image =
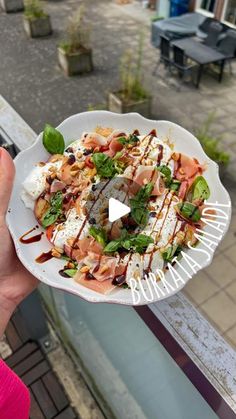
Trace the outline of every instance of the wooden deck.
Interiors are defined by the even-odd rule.
[[[30,419],[50,419],[54,418],[61,419],[74,419],[78,417],[70,406],[69,401],[56,375],[52,370],[49,362],[37,342],[32,341],[23,323],[19,312],[16,312],[9,323],[6,332],[6,339],[13,352],[9,357],[4,360],[9,367],[15,371],[15,372],[29,388],[31,396],[31,404]]]

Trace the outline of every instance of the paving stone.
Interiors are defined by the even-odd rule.
[[[225,251],[227,249],[231,246],[235,244],[236,244],[236,238],[232,229],[229,229],[229,230],[226,234],[219,246],[219,250],[221,251]]]
[[[217,327],[221,332],[225,332],[236,324],[236,305],[230,297],[224,292],[220,292],[216,295],[215,295],[201,305],[200,307],[203,312],[210,320],[213,324],[217,325]]]
[[[231,284],[227,287],[226,287],[225,291],[236,303],[236,281],[232,281],[234,282]]]
[[[191,299],[197,305],[199,305],[210,298],[211,297],[218,291],[219,287],[203,272],[200,272],[192,278],[187,284],[184,289],[184,291]]]
[[[224,288],[234,280],[236,284],[236,269],[235,267],[230,260],[226,259],[224,255],[220,253],[221,254],[215,255],[211,264],[208,268],[205,269],[205,271],[211,278],[220,288]]]
[[[236,350],[236,326],[234,326],[225,333],[224,337],[228,340],[230,344],[234,346]]]
[[[232,261],[232,262],[236,267],[236,244],[232,246],[223,253]]]

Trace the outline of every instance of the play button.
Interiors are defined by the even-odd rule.
[[[130,207],[124,204],[118,200],[113,198],[110,198],[109,200],[108,213],[108,218],[110,222],[113,222],[130,213],[131,210]]]
[[[130,199],[136,194],[140,187],[140,186],[131,180],[118,176],[112,179],[105,179],[91,185],[91,189],[90,193],[86,195],[86,201],[84,209],[84,212],[87,216],[88,223],[96,228],[105,230],[109,240],[116,239],[123,228],[130,232],[134,231],[137,227],[131,215],[132,213],[130,205]],[[139,227],[139,233],[142,228]]]

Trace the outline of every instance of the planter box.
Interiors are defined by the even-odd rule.
[[[52,30],[50,16],[46,16],[41,18],[35,19],[29,19],[25,17],[24,18],[23,22],[25,31],[29,37],[35,38],[38,37],[42,37],[50,35],[52,32]]]
[[[8,13],[11,12],[15,12],[24,10],[24,4],[23,0],[0,0],[0,4],[3,10]]]
[[[70,76],[84,73],[91,72],[93,69],[92,56],[92,50],[90,49],[85,49],[78,52],[72,54],[68,54],[65,50],[59,47],[58,50],[58,57],[59,63],[64,72],[67,76]]]
[[[120,92],[114,93],[109,93],[108,98],[108,107],[109,111],[117,113],[123,113],[136,112],[146,117],[150,117],[151,113],[151,97],[146,98],[136,102],[129,103],[122,101],[118,94]]]

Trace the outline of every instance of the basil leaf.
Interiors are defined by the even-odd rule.
[[[45,215],[42,220],[42,226],[45,228],[55,223],[60,215],[61,215],[61,211],[59,212],[55,212],[55,213],[50,211],[50,208],[47,213]]]
[[[112,253],[117,251],[121,246],[121,244],[119,240],[114,240],[110,242],[105,246],[104,251],[106,253]]]
[[[145,185],[146,186],[140,187],[140,188],[136,195],[134,199],[136,199],[138,201],[147,201],[150,197],[154,187],[153,183],[150,182]]]
[[[144,235],[145,234],[140,234],[136,236],[130,238],[130,248],[139,253],[143,253],[145,251],[149,244],[153,243],[154,241],[152,238],[152,237]]]
[[[195,205],[189,202],[185,202],[177,204],[177,208],[181,216],[182,216],[188,220],[195,222],[199,221],[201,217],[201,213],[198,207]]]
[[[193,202],[196,200],[201,200],[203,201],[209,198],[210,196],[210,190],[208,185],[204,177],[202,176],[198,176],[194,181],[189,190],[187,197],[189,201]]]
[[[123,145],[134,144],[138,142],[139,140],[139,139],[135,134],[131,134],[126,138],[127,137],[122,137],[118,138],[118,142],[119,142]]]
[[[149,244],[153,243],[153,239],[150,237],[143,234],[134,235],[128,234],[126,230],[124,235],[124,232],[119,239],[109,242],[104,249],[104,252],[108,253],[112,253],[118,251],[119,249],[132,250],[135,252],[142,253],[144,252]]]
[[[171,171],[169,167],[165,165],[160,165],[162,166],[157,166],[157,170],[161,172],[163,175],[165,179],[165,184],[167,187],[170,186],[172,178],[171,173]]]
[[[45,214],[41,222],[42,222],[42,226],[45,228],[55,223],[57,220],[62,214],[62,207],[63,195],[61,191],[59,191],[53,195],[50,200],[50,207]]]
[[[107,237],[106,233],[104,229],[95,227],[96,226],[92,226],[89,228],[89,232],[91,236],[95,238],[95,240],[99,243],[104,247],[105,246],[107,241]]]
[[[130,199],[131,215],[131,216],[136,223],[140,226],[146,226],[146,225],[148,221],[148,211],[146,207],[147,206],[142,205],[141,207],[134,206]]]
[[[43,136],[43,144],[46,150],[51,154],[63,154],[64,152],[65,147],[65,143],[64,139],[62,135],[59,131],[48,124],[46,124],[44,129]]]
[[[67,269],[63,271],[68,277],[74,277],[78,271],[76,270],[78,269]]]
[[[136,223],[141,226],[145,226],[147,224],[148,220],[148,216],[149,212],[147,208],[148,204],[148,200],[149,200],[153,189],[153,185],[151,182],[146,185],[140,188],[135,197],[130,199],[129,203],[131,210],[131,216]]]
[[[56,210],[57,210],[61,209],[62,205],[63,197],[63,195],[61,191],[59,191],[55,193],[51,198],[50,202],[52,207]]]
[[[177,191],[178,191],[181,184],[181,182],[179,180],[175,179],[173,179],[169,187],[170,187],[170,190]]]
[[[100,177],[107,178],[113,178],[117,172],[114,162],[111,158],[103,153],[94,153],[91,158],[92,160],[95,165],[97,172]]]
[[[169,246],[162,254],[162,258],[167,262],[171,262],[173,259],[175,257],[179,255],[182,249],[182,247],[176,244],[176,245]]]

